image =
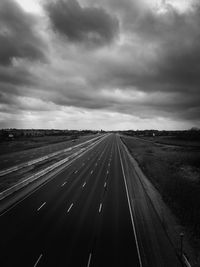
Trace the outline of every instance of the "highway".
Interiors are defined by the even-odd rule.
[[[74,159],[60,171],[51,174],[51,178],[33,189],[31,184],[17,193],[23,195],[9,207],[2,208],[7,199],[0,202],[0,234],[1,238],[0,247],[0,265],[9,267],[16,266],[34,267],[41,266],[96,267],[118,266],[123,267],[177,267],[181,266],[177,251],[171,242],[153,205],[133,164],[132,159],[121,141],[119,136],[115,134],[108,134],[81,155]],[[24,193],[29,187],[29,194]]]
[[[79,139],[73,140],[68,140],[61,142],[49,144],[44,144],[40,146],[18,151],[3,154],[1,150],[0,159],[0,174],[2,170],[7,169],[14,166],[25,163],[25,162],[37,159],[50,154],[53,153],[61,151],[61,150],[76,146],[93,139],[94,138],[98,138],[98,135],[88,135],[84,136],[80,136]],[[20,147],[20,144],[17,145]]]
[[[40,187],[21,201],[0,215],[0,231],[1,241],[0,248],[1,254],[0,258],[1,266],[70,266],[74,267],[79,266],[83,267],[98,266],[141,266],[136,237],[126,190],[118,146],[119,140],[115,135],[110,135],[92,149],[77,159],[47,183]]]

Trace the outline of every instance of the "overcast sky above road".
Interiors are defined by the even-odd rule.
[[[194,0],[24,0],[0,0],[0,128],[14,127],[19,128],[104,129],[187,129],[195,126],[200,128],[200,0]]]

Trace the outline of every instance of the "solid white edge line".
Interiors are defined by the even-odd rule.
[[[73,206],[73,202],[68,209],[67,212],[68,214]]]
[[[90,267],[91,260],[92,254],[91,252],[89,255],[87,266],[88,267]]]
[[[36,210],[38,211],[47,203],[45,202]]]
[[[35,264],[34,263],[34,267],[36,267],[41,259],[43,255],[41,253]]]
[[[138,256],[140,267],[142,267],[142,263],[139,247],[138,243],[136,230],[134,221],[132,212],[131,207],[129,195],[128,190],[127,183],[126,181],[124,169],[121,156],[121,153],[119,149],[119,145],[117,144],[120,160],[123,176],[124,181],[125,185],[126,192],[128,203],[130,213],[131,217],[132,224],[133,228],[134,235],[135,237],[136,245]]]

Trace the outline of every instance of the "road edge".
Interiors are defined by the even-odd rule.
[[[107,136],[104,135],[99,141],[99,139],[95,142],[91,144],[87,147],[83,149],[79,149],[81,150],[78,152],[76,152],[68,157],[62,160],[31,176],[18,183],[7,189],[1,192],[0,193],[0,202],[18,191],[23,189],[25,187],[48,174],[53,171],[53,172],[57,173],[56,172],[59,167],[59,171],[62,171],[64,167],[65,168],[67,167],[77,159],[86,153],[105,139]],[[45,181],[41,182],[41,184],[37,186],[43,185],[46,181],[47,183],[48,178],[46,178]],[[64,164],[67,163],[67,165]]]
[[[152,184],[143,172],[139,166],[138,162],[135,159],[130,152],[128,148],[120,138],[120,140],[128,156],[132,162],[134,167],[135,172],[139,179],[141,184],[155,211],[162,225],[162,219],[160,218],[160,214],[153,198],[151,194],[148,190],[148,186],[145,181],[147,181],[151,186],[156,193],[159,194],[161,200],[167,208],[167,212],[169,212],[171,217],[171,212],[167,205],[164,202],[157,189],[156,190],[153,184]],[[173,246],[176,252],[177,252],[177,256],[181,262],[181,257],[179,253],[179,247],[176,243],[171,236],[170,232],[168,231],[163,227],[164,230],[170,242]],[[189,261],[185,254],[183,252],[182,259],[183,263],[182,264],[187,267],[191,267],[192,266]],[[178,232],[176,235],[178,236]]]
[[[129,210],[131,218],[133,229],[135,239],[136,243],[136,245],[138,256],[140,267],[143,267],[139,246],[137,234],[135,225],[133,217],[132,210],[130,202],[130,198],[127,185],[126,178],[123,165],[122,160],[121,154],[118,143],[117,144],[119,154],[121,167],[123,175],[124,185],[125,183],[126,194],[128,202]]]

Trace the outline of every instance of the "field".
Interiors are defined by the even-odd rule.
[[[175,141],[173,138],[173,145],[169,142],[169,138],[163,139],[166,144],[168,139],[168,145],[155,143],[156,140],[152,138],[146,140],[138,138],[122,136],[122,139],[135,159],[136,159],[143,171],[150,180],[159,191],[161,194],[163,199],[168,205],[179,220],[182,225],[184,226],[190,237],[193,247],[196,247],[197,255],[200,247],[200,143],[189,141],[179,140]]]
[[[195,147],[200,147],[200,141],[196,140],[182,139],[176,136],[157,136],[153,137],[143,137],[139,139],[142,139],[153,142],[160,144],[172,145],[177,146],[185,146],[190,147],[188,146]]]
[[[43,146],[51,144],[56,143],[67,141],[71,139],[71,136],[43,136],[41,137],[23,137],[15,140],[3,141],[0,140],[0,155],[4,155],[8,153],[12,153],[15,152],[29,149]]]

